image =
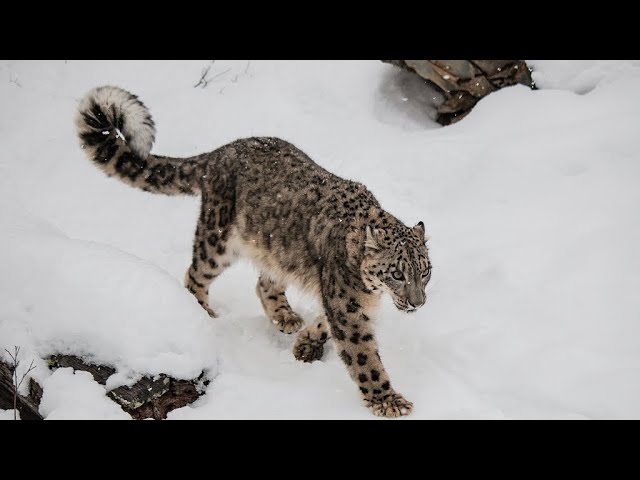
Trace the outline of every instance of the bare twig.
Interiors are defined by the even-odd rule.
[[[14,420],[17,420],[17,398],[19,389],[25,379],[30,372],[36,368],[33,359],[28,369],[24,372],[19,381],[18,380],[18,367],[20,363],[19,359],[18,359],[21,347],[17,346],[14,346],[14,351],[12,354],[9,350],[5,349],[10,358],[12,362],[13,375],[14,393],[13,409],[14,411]]]
[[[198,82],[194,85],[194,89],[200,86],[204,89],[212,79],[208,79],[206,78],[213,65],[215,62],[215,60],[212,60],[210,64],[204,69],[203,70],[200,78]]]
[[[9,83],[13,83],[19,87],[23,87],[22,86],[18,81],[18,79],[16,75],[15,79],[11,73],[10,74],[10,78]]]
[[[251,62],[249,59],[247,62],[247,64],[244,70],[241,74],[236,74],[231,80],[232,83],[237,83],[238,79],[240,78],[248,75],[248,72]]]
[[[193,88],[201,86],[202,88],[206,88],[212,81],[224,75],[233,69],[229,68],[209,78],[207,78],[212,66],[214,61],[212,61],[211,65],[204,69],[203,69],[201,77],[197,84],[195,84]],[[249,69],[251,62],[249,59],[245,68],[243,72],[235,75],[230,79],[231,83],[237,83],[240,78],[248,74]],[[224,86],[218,91],[221,95],[226,86]]]

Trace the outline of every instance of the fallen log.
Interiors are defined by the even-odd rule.
[[[168,412],[177,408],[191,404],[204,394],[204,388],[209,382],[205,377],[205,371],[198,378],[191,380],[179,380],[163,374],[153,377],[146,376],[142,378],[132,386],[121,386],[107,392],[107,396],[117,403],[135,419],[153,418],[157,420],[166,418]],[[112,367],[87,363],[78,357],[69,355],[55,355],[49,358],[49,364],[51,369],[67,367],[77,370],[89,372],[97,383],[105,385],[109,377],[116,372]]]
[[[198,378],[191,380],[182,380],[173,378],[164,374],[153,377],[145,376],[133,385],[117,387],[107,392],[107,396],[119,405],[135,419],[165,419],[169,411],[192,403],[204,394],[204,388],[209,383],[203,371]],[[48,360],[49,368],[53,370],[64,367],[69,367],[77,370],[89,372],[97,383],[105,385],[109,377],[115,373],[115,369],[109,366],[99,365],[85,362],[81,358],[70,355],[53,355]],[[22,420],[40,420],[44,417],[38,411],[43,392],[43,388],[31,378],[29,379],[29,396],[15,395],[16,406]],[[14,391],[13,369],[10,365],[0,361],[0,409],[14,409]]]

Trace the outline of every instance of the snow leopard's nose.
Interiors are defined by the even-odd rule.
[[[415,305],[412,302],[408,301],[409,309],[410,310],[416,310],[426,303],[423,301]]]
[[[419,308],[424,304],[426,300],[426,294],[422,291],[415,291],[411,292],[407,299],[407,302],[410,308],[414,310]]]

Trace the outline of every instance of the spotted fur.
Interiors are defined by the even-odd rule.
[[[286,286],[293,284],[320,298],[325,314],[299,333],[294,346],[294,357],[307,363],[322,358],[326,341],[332,339],[337,352],[359,390],[366,406],[376,415],[391,417],[409,414],[413,406],[393,389],[379,354],[373,323],[381,293],[389,293],[398,309],[413,312],[426,302],[425,289],[431,275],[424,225],[420,222],[411,228],[384,210],[370,191],[362,184],[341,178],[322,168],[292,144],[274,137],[256,137],[240,139],[204,154],[182,159],[150,154],[155,134],[154,124],[147,109],[137,97],[117,87],[99,87],[89,92],[80,103],[76,121],[81,144],[94,164],[106,173],[142,190],[171,195],[201,195],[201,208],[196,227],[191,264],[185,275],[185,285],[211,317],[217,316],[208,301],[208,291],[211,283],[241,255],[250,258],[261,272],[256,291],[267,316],[277,329],[285,333],[294,333],[302,327],[302,319],[290,307],[285,294]]]

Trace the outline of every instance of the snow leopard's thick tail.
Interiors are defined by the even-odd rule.
[[[76,118],[76,125],[82,147],[96,166],[110,176],[115,176],[127,184],[147,191],[171,195],[197,195],[200,191],[200,183],[204,174],[205,160],[202,156],[182,159],[149,154],[155,138],[155,126],[148,109],[136,96],[118,87],[112,86],[102,86],[89,91],[80,102]]]

